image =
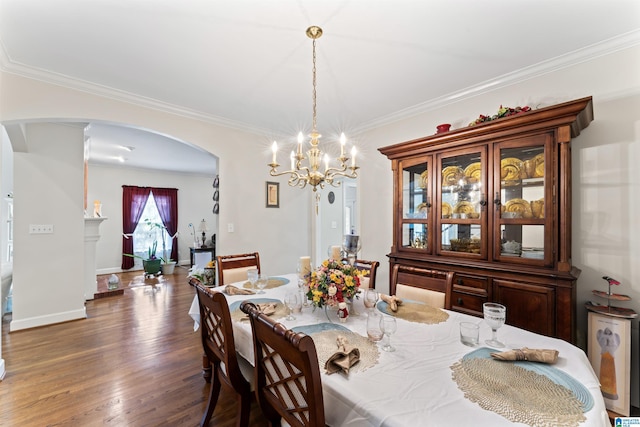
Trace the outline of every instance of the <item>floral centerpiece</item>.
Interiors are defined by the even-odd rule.
[[[307,297],[315,307],[332,306],[338,306],[338,304],[354,298],[358,293],[360,286],[360,281],[362,276],[368,274],[368,271],[358,269],[354,266],[344,263],[340,260],[329,259],[324,261],[321,266],[311,273],[309,280],[309,289]]]

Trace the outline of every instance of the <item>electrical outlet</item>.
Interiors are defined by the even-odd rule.
[[[234,224],[232,223],[228,223],[228,231],[229,233],[233,233],[234,231]]]
[[[53,234],[53,224],[30,224],[29,229],[29,234]]]

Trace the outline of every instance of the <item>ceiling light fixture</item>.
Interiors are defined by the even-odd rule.
[[[301,131],[298,136],[297,152],[292,151],[290,155],[291,169],[287,171],[278,172],[276,167],[280,166],[277,162],[277,144],[274,140],[272,147],[272,161],[270,165],[270,176],[290,175],[288,182],[290,186],[304,188],[308,184],[313,187],[313,191],[317,192],[317,187],[324,188],[325,183],[336,187],[340,185],[341,181],[336,179],[337,177],[356,178],[358,167],[355,162],[356,150],[355,145],[351,150],[351,163],[348,167],[349,157],[345,156],[346,137],[343,132],[340,137],[341,153],[338,159],[339,167],[330,167],[330,158],[318,148],[320,135],[317,130],[316,85],[316,41],[323,33],[322,28],[315,26],[311,26],[306,31],[307,36],[313,40],[313,66],[312,70],[313,80],[313,112],[312,130],[309,135],[311,147],[306,154],[303,154],[302,146],[304,138]],[[320,171],[322,159],[325,163],[324,172]],[[308,166],[303,166],[302,161],[308,158]]]

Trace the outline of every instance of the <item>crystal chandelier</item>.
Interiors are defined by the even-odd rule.
[[[311,147],[304,156],[302,146],[304,138],[301,131],[298,135],[297,152],[292,151],[290,155],[291,169],[283,172],[278,172],[276,167],[280,166],[277,162],[277,144],[274,140],[272,147],[272,161],[270,165],[270,176],[290,175],[288,182],[290,186],[304,188],[308,184],[313,187],[313,191],[317,192],[317,187],[324,188],[325,183],[336,187],[341,184],[337,177],[356,178],[358,167],[355,162],[356,150],[355,145],[351,151],[351,161],[348,167],[349,158],[345,154],[345,148],[346,138],[343,132],[340,137],[341,151],[339,160],[339,167],[331,167],[329,156],[319,149],[319,140],[321,136],[317,130],[316,85],[316,41],[323,33],[322,28],[315,26],[311,26],[306,31],[307,36],[313,40],[313,66],[312,70],[313,80],[313,113],[312,130],[309,135]],[[321,171],[321,163],[324,159],[324,171]],[[301,163],[308,158],[307,167]]]

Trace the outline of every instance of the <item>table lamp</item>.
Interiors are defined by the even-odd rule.
[[[208,227],[206,221],[203,219],[200,224],[199,229],[199,230],[202,234],[202,244],[201,248],[206,248],[206,243],[205,245],[206,239],[206,232],[208,231]]]

